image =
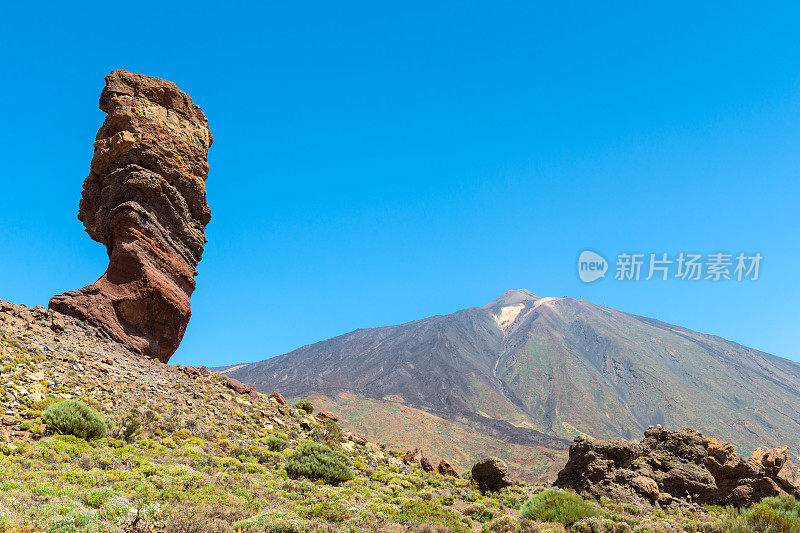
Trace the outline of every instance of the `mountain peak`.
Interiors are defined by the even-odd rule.
[[[535,301],[541,298],[525,288],[521,289],[512,289],[507,291],[498,298],[482,306],[483,309],[494,309],[500,307]]]

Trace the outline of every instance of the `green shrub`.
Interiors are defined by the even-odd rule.
[[[98,489],[95,489],[88,492],[84,495],[84,503],[88,506],[94,508],[100,508],[108,499],[114,495],[113,491],[107,488],[102,488]]]
[[[353,511],[350,506],[346,501],[338,500],[326,501],[315,504],[305,510],[300,512],[301,516],[308,518],[318,518],[330,523],[344,522],[352,517]]]
[[[325,418],[324,422],[324,426],[326,433],[327,440],[328,440],[337,445],[345,440],[343,432],[338,424],[333,420]]]
[[[547,489],[528,499],[521,508],[521,516],[527,519],[545,522],[558,522],[569,527],[579,520],[596,515],[598,511],[596,506],[584,500],[576,494],[558,489]]]
[[[337,484],[354,478],[353,474],[350,468],[350,461],[347,456],[322,444],[316,443],[304,443],[287,458],[285,469],[289,476],[295,478],[302,476],[312,480],[321,479],[330,484]]]
[[[714,525],[718,530],[727,533],[800,533],[800,501],[789,495],[780,495],[782,496],[764,498],[761,502],[748,508],[740,509],[730,507],[723,510],[719,509],[713,509],[724,512],[724,516]]]
[[[72,435],[87,440],[105,437],[107,432],[106,423],[102,416],[81,402],[74,400],[66,400],[48,406],[43,413],[42,418],[49,430],[62,434]]]
[[[483,531],[490,533],[519,533],[522,529],[522,528],[518,520],[509,515],[504,515],[488,524],[483,527]]]
[[[753,506],[745,512],[747,524],[756,531],[773,533],[800,533],[800,502],[792,496],[788,495],[764,498],[760,503]]]
[[[51,405],[58,403],[65,400],[58,399],[54,397],[49,396],[44,399],[40,401],[35,403],[32,407],[34,409],[40,411],[44,410]]]
[[[466,526],[462,520],[463,516],[448,507],[444,507],[435,502],[425,500],[416,499],[404,501],[401,505],[398,513],[395,518],[399,523],[412,525],[414,524],[423,525],[415,531],[436,531],[425,527],[431,524],[440,524],[448,528],[455,533],[467,533],[471,530]]]
[[[125,421],[122,433],[122,437],[125,442],[130,442],[135,436],[139,434],[142,428],[142,422],[138,415],[136,412],[131,412],[128,416]]]
[[[312,414],[314,410],[313,404],[309,400],[305,399],[299,399],[295,404],[296,408],[304,411],[308,414]]]
[[[282,452],[288,445],[287,441],[281,438],[272,436],[266,438],[266,445],[269,450],[273,452]]]
[[[493,512],[482,505],[477,503],[473,503],[465,508],[463,511],[464,514],[470,517],[479,522],[487,522],[493,518],[494,516]]]
[[[778,512],[785,516],[794,520],[800,520],[800,502],[794,497],[787,494],[773,497],[767,497],[762,500],[759,505],[769,508]]]

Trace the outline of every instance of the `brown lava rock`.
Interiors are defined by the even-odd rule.
[[[195,288],[196,267],[201,259],[206,239],[203,231],[211,216],[206,200],[205,182],[208,172],[207,155],[212,139],[205,114],[173,82],[116,69],[108,75],[100,99],[100,109],[108,114],[96,137],[90,173],[84,182],[78,216],[91,238],[107,246],[109,266],[101,278],[87,287],[55,296],[50,301],[51,308],[99,327],[135,352],[166,362],[179,346],[190,318],[190,297]]]
[[[758,448],[747,461],[739,457],[731,444],[706,438],[699,432],[689,429],[670,431],[657,426],[646,431],[644,440],[640,442],[617,440],[602,441],[578,437],[570,449],[568,462],[558,475],[555,485],[573,489],[579,492],[586,491],[594,497],[604,496],[616,500],[646,506],[689,508],[704,504],[747,506],[759,501],[764,497],[787,493],[796,497],[800,496],[800,472],[789,458],[789,449],[784,447],[765,450]]]
[[[437,470],[441,475],[446,476],[451,476],[457,478],[461,477],[455,469],[450,464],[450,463],[443,459],[441,459],[439,464]]]
[[[270,392],[269,398],[274,398],[277,402],[279,404],[284,406],[288,405],[284,397],[279,393],[275,391],[274,390],[271,394]]]
[[[329,419],[335,422],[339,420],[339,416],[336,414],[330,411],[321,411],[316,414],[316,416],[317,420],[322,421],[326,420],[324,419]]]
[[[401,458],[404,464],[408,465],[411,464],[420,464],[423,454],[421,448],[415,448],[414,450],[410,450],[405,453]]]
[[[512,483],[508,476],[508,469],[506,463],[502,460],[496,457],[487,457],[475,464],[472,468],[471,472],[473,480],[478,483],[479,487],[482,491],[496,491],[502,488],[512,485]]]
[[[435,468],[429,459],[423,456],[420,460],[420,465],[424,472],[434,472]]]

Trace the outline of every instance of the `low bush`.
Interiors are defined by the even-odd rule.
[[[487,533],[521,533],[522,528],[519,522],[509,515],[505,515],[482,527],[482,530]]]
[[[582,519],[597,515],[598,511],[596,506],[584,500],[576,494],[558,489],[547,489],[529,498],[523,505],[520,513],[523,518],[545,522],[558,522],[568,527]]]
[[[131,442],[135,436],[139,434],[142,428],[142,423],[141,419],[135,411],[128,415],[128,416],[125,420],[121,437],[126,442]]]
[[[107,432],[106,422],[101,415],[81,402],[74,400],[67,400],[49,405],[43,413],[42,418],[49,431],[70,435],[87,440],[105,437]]]
[[[773,497],[767,497],[761,500],[760,505],[778,512],[782,515],[793,520],[800,521],[800,502],[794,497],[787,494]]]
[[[287,441],[281,438],[273,436],[266,437],[266,445],[269,450],[273,452],[282,452],[288,445]]]
[[[404,501],[401,505],[398,514],[394,517],[399,523],[411,526],[416,525],[418,526],[410,531],[437,531],[442,532],[448,529],[454,533],[468,533],[470,530],[461,519],[468,520],[458,513],[451,509],[440,505],[435,502],[416,499]],[[442,526],[448,528],[443,530]]]
[[[800,501],[789,495],[780,495],[782,496],[764,498],[761,502],[746,509],[739,510],[731,508],[726,510],[726,515],[718,525],[725,533],[749,533],[753,532],[766,533],[800,533]]]
[[[487,522],[493,518],[494,516],[493,512],[482,505],[477,503],[473,503],[465,508],[463,511],[464,514],[470,517],[479,522]]]
[[[353,479],[353,474],[350,468],[350,461],[347,456],[322,444],[316,443],[304,443],[287,458],[285,469],[288,475],[294,478],[303,477],[313,480],[321,479],[327,483],[335,485]]]
[[[239,511],[232,514],[228,507],[222,506],[207,505],[203,506],[177,506],[170,511],[166,525],[166,531],[173,533],[233,533],[234,529],[231,527],[231,523],[246,516],[242,516]]]
[[[304,411],[308,414],[312,414],[314,410],[313,404],[309,400],[305,399],[299,399],[295,404],[296,408]]]
[[[344,434],[337,422],[333,420],[329,419],[324,419],[324,426],[326,434],[326,439],[337,445],[345,440]]]

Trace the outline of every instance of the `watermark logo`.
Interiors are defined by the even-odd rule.
[[[595,281],[604,277],[608,269],[608,263],[603,256],[590,250],[584,250],[580,255],[578,259],[578,274],[581,281],[585,283],[590,283]]]
[[[674,279],[685,281],[755,281],[759,279],[763,255],[758,252],[752,254],[716,252],[707,254],[683,252],[673,255],[666,253],[635,253],[623,252],[616,255],[614,281],[648,281],[652,279],[663,281]],[[609,265],[602,255],[586,249],[580,254],[578,262],[578,273],[582,282],[590,283],[604,277]]]

